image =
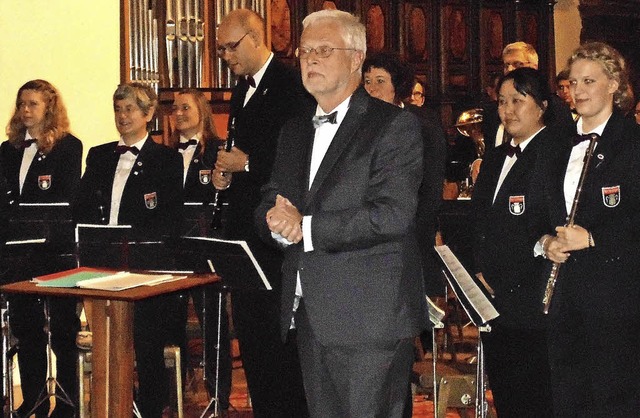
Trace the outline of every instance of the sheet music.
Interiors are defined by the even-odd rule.
[[[432,325],[436,328],[440,328],[444,327],[442,320],[444,319],[445,313],[442,309],[437,306],[428,296],[425,296],[427,302],[428,308],[429,318]]]
[[[187,276],[176,276],[169,274],[162,274],[158,275],[148,274],[143,274],[124,272],[120,272],[108,276],[84,280],[78,282],[77,287],[82,288],[99,290],[118,291],[124,290],[140,286],[151,286],[183,279]]]
[[[489,300],[474,281],[470,275],[450,249],[445,245],[434,247],[436,251],[444,263],[451,276],[451,285],[458,299],[469,317],[476,326],[480,326],[499,316],[498,312]],[[446,279],[450,279],[449,274]],[[458,290],[463,293],[459,294]]]

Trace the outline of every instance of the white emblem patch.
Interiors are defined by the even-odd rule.
[[[525,198],[524,194],[519,196],[509,196],[509,212],[513,215],[519,216],[524,213],[525,209]]]
[[[606,207],[611,208],[618,206],[621,199],[621,189],[619,185],[618,186],[606,187],[602,187],[602,196],[603,202]]]

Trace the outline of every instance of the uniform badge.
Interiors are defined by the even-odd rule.
[[[602,189],[602,196],[603,202],[606,207],[611,208],[618,206],[621,198],[620,186],[604,187]]]
[[[523,214],[525,210],[525,198],[524,194],[519,196],[509,196],[509,212],[513,215],[517,216]]]
[[[211,179],[211,170],[200,170],[199,173],[199,179],[201,184],[205,185],[210,183]]]
[[[144,194],[144,199],[146,208],[149,209],[155,209],[157,206],[157,193],[155,192],[151,192],[153,193]]]
[[[51,186],[51,175],[40,175],[42,176],[38,176],[38,185],[41,190],[48,190]]]

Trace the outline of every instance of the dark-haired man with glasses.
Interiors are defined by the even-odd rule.
[[[268,181],[275,156],[278,135],[282,125],[304,107],[305,94],[296,71],[277,60],[266,43],[264,20],[255,12],[245,9],[235,9],[225,16],[217,30],[217,54],[239,79],[233,90],[230,104],[229,131],[233,125],[234,145],[229,152],[222,150],[218,152],[213,178],[214,187],[226,190],[229,204],[225,220],[225,237],[230,239],[247,241],[274,290],[232,291],[231,295],[234,325],[238,339],[255,417],[303,417],[307,415],[303,388],[295,344],[283,345],[279,335],[279,306],[281,283],[280,272],[282,257],[280,250],[261,241],[253,224],[253,212],[260,202],[260,188]]]

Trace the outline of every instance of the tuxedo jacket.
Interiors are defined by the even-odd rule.
[[[146,237],[156,237],[175,234],[179,229],[182,215],[183,195],[183,161],[177,151],[156,143],[148,136],[142,147],[124,187],[119,211],[118,224],[133,226],[136,232]],[[110,220],[111,196],[115,173],[120,155],[115,152],[118,141],[90,148],[87,158],[85,172],[82,178],[74,208],[74,217],[77,222],[88,223],[104,223]]]
[[[439,295],[443,293],[444,284],[441,278],[441,264],[433,248],[438,227],[438,214],[441,207],[447,149],[447,144],[438,114],[430,109],[409,104],[404,108],[417,116],[420,121],[423,141],[424,156],[423,165],[423,176],[418,195],[417,224],[417,236],[422,258],[426,291],[427,295]]]
[[[249,156],[249,172],[233,172],[230,188],[225,192],[228,203],[226,214],[225,234],[231,239],[239,239],[248,241],[269,280],[279,288],[279,273],[282,256],[279,250],[267,245],[259,239],[253,220],[253,213],[260,201],[260,189],[269,179],[276,153],[278,135],[284,122],[299,113],[303,107],[310,106],[310,100],[302,87],[299,73],[281,62],[274,57],[268,66],[256,90],[247,104],[243,107],[244,100],[249,86],[244,78],[240,78],[233,90],[230,104],[229,135],[233,137],[234,145]]]
[[[542,300],[546,282],[543,278],[544,261],[542,257],[534,257],[534,247],[537,241],[545,232],[545,225],[537,214],[543,209],[535,188],[537,183],[536,172],[541,149],[549,139],[554,139],[552,130],[544,127],[529,143],[520,156],[516,160],[503,182],[494,201],[493,198],[506,156],[506,144],[497,147],[495,151],[485,155],[474,190],[472,200],[474,223],[474,235],[473,246],[477,272],[481,272],[495,293],[494,303],[500,315],[496,321],[507,326],[528,329],[543,328],[546,322],[542,310]]]
[[[413,115],[397,107],[370,97],[362,87],[353,94],[347,113],[322,161],[310,190],[308,186],[311,154],[315,132],[312,122],[313,110],[287,123],[279,138],[278,153],[270,182],[265,186],[262,203],[256,211],[256,221],[265,239],[272,239],[265,220],[266,213],[275,203],[276,193],[286,197],[305,215],[311,215],[311,232],[314,251],[303,252],[303,242],[286,247],[282,271],[281,331],[284,338],[290,325],[297,275],[299,271],[306,310],[312,331],[322,344],[345,345],[388,341],[414,336],[427,326],[427,315],[420,259],[415,233],[415,221],[418,193],[422,177],[422,140],[419,123]]]
[[[592,233],[595,247],[572,252],[568,260],[561,268],[550,310],[551,314],[565,303],[574,305],[588,318],[600,321],[638,320],[640,313],[640,280],[640,210],[640,184],[637,179],[640,168],[640,127],[615,110],[610,118],[597,145],[586,176],[575,218],[575,224],[582,226]],[[555,227],[565,224],[568,215],[565,203],[564,179],[572,146],[570,139],[546,146],[544,189],[547,206],[547,233],[553,233]]]
[[[201,153],[201,146],[199,143],[196,148],[188,168],[186,179],[184,183],[184,202],[195,202],[210,203],[214,201],[215,189],[211,181],[211,172],[215,167],[216,158],[219,146],[222,142],[215,139],[206,139],[204,153]]]
[[[51,150],[48,154],[37,151],[27,173],[21,195],[19,189],[19,176],[24,150],[15,148],[9,141],[5,141],[0,147],[0,164],[13,200],[17,202],[37,203],[70,202],[73,198],[80,180],[82,159],[82,142],[71,134],[66,134]]]

